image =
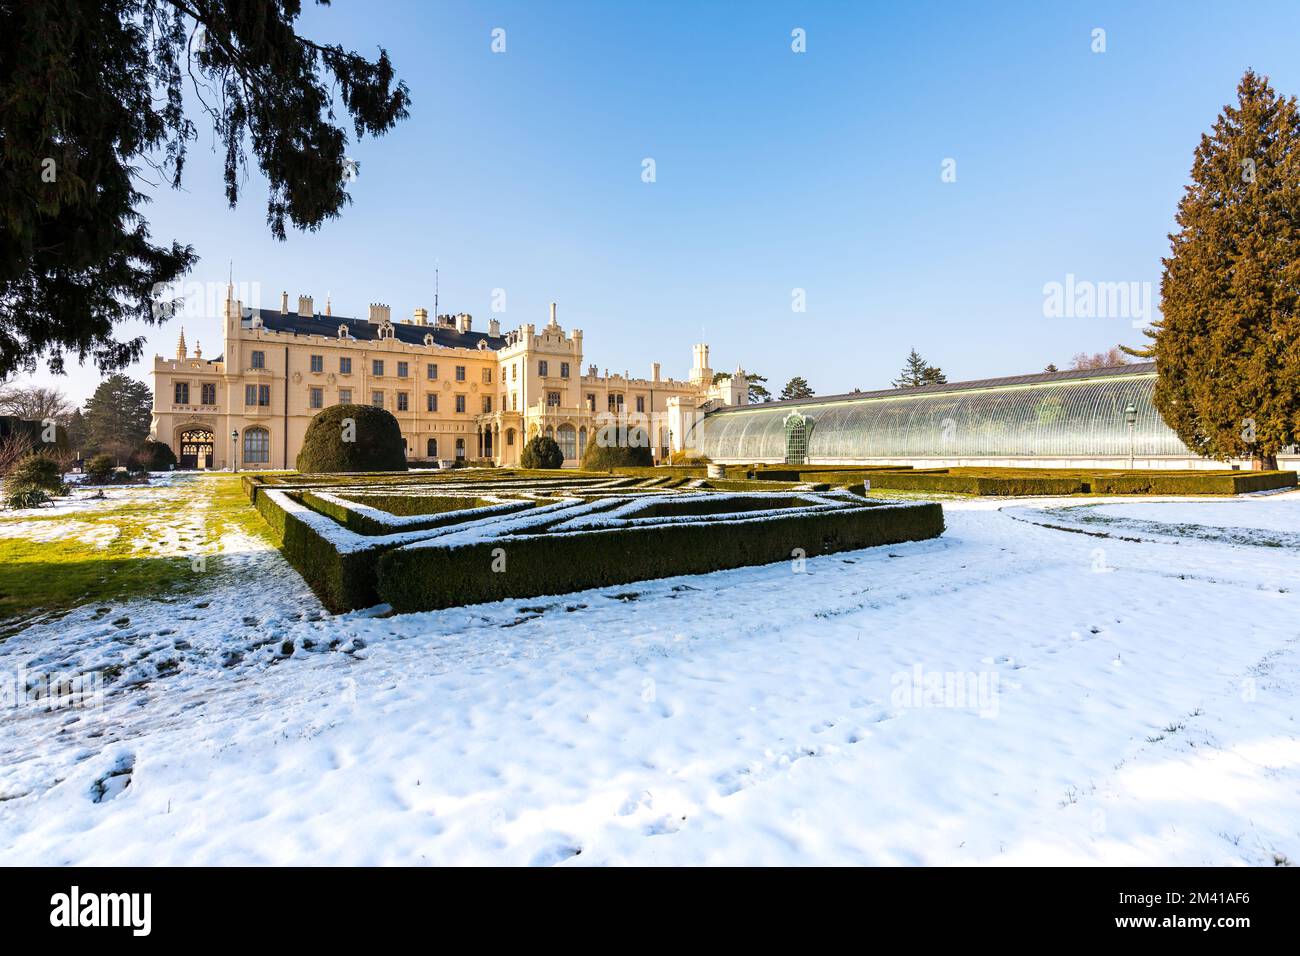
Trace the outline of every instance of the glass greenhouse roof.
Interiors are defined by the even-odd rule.
[[[1152,401],[1156,373],[1153,362],[1104,369],[1051,373],[726,408],[707,415],[696,427],[692,446],[714,460],[785,461],[788,417],[793,411],[806,418],[807,459],[1016,457],[1193,456],[1162,419]],[[1125,411],[1131,402],[1136,412],[1131,439]]]

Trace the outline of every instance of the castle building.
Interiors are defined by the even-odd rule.
[[[655,462],[668,458],[701,413],[748,401],[743,369],[714,384],[707,344],[696,345],[688,379],[663,378],[659,361],[652,364],[647,378],[601,372],[592,364],[583,369],[583,331],[560,326],[553,302],[545,327],[528,323],[507,331],[493,318],[485,330],[475,330],[470,314],[430,316],[420,307],[407,320],[393,321],[389,305],[372,303],[366,319],[342,318],[315,311],[312,297],[300,296],[293,312],[285,292],[278,310],[248,308],[230,290],[223,309],[223,354],[205,360],[199,346],[190,354],[182,330],[175,358],[155,356],[152,437],[172,447],[182,468],[292,469],[309,423],[319,410],[335,404],[370,404],[387,409],[398,419],[411,462],[489,461],[499,465],[517,464],[525,442],[536,434],[553,438],[563,451],[566,467],[576,467],[586,447],[602,429],[626,428],[647,435]]]

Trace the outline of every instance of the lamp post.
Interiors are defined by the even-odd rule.
[[[1129,469],[1134,470],[1134,442],[1135,426],[1137,415],[1137,410],[1134,402],[1129,402],[1124,412],[1125,420],[1128,426],[1129,444]]]
[[[232,447],[232,471],[237,473],[238,469],[238,431],[233,429],[231,433]]]

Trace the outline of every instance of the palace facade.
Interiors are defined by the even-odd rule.
[[[182,468],[292,469],[309,423],[318,411],[333,404],[370,404],[387,409],[397,418],[412,462],[490,461],[499,465],[517,464],[524,444],[535,434],[555,438],[571,468],[601,428],[626,426],[648,435],[656,463],[668,457],[703,412],[748,401],[742,369],[714,384],[707,344],[694,345],[692,366],[686,379],[663,378],[657,361],[646,378],[600,372],[594,364],[584,368],[583,331],[559,326],[554,302],[546,326],[528,323],[504,332],[496,318],[477,331],[469,314],[431,316],[420,307],[408,319],[393,321],[389,305],[372,304],[366,319],[333,317],[328,301],[324,314],[315,311],[312,297],[300,296],[294,312],[284,292],[279,309],[248,308],[233,298],[233,287],[225,294],[222,355],[205,360],[199,347],[189,352],[182,330],[175,358],[155,357],[152,437],[171,446]]]

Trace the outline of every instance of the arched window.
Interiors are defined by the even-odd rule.
[[[574,426],[567,424],[561,424],[556,431],[556,440],[565,460],[571,460],[577,458],[577,438]]]
[[[427,457],[432,458],[437,458],[437,439],[431,436],[427,441]]]
[[[266,429],[258,427],[245,428],[243,439],[243,454],[244,462],[248,464],[269,463],[269,433]]]
[[[506,446],[512,446],[515,444],[515,430],[511,428],[506,430]]]

